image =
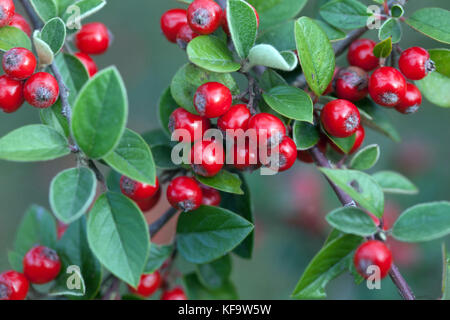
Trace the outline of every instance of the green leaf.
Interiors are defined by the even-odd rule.
[[[379,30],[378,36],[380,40],[386,40],[389,38],[391,38],[392,43],[397,43],[401,40],[402,34],[402,30],[400,22],[396,19],[392,18],[389,18],[389,19],[385,21]]]
[[[378,230],[373,220],[367,213],[360,209],[355,207],[343,207],[335,210],[329,213],[326,217],[327,222],[336,229],[346,233],[357,235],[365,237],[373,234]]]
[[[163,129],[153,129],[142,134],[142,137],[148,145],[152,148],[153,148],[160,145],[170,145],[171,143],[170,139],[169,138],[165,133]]]
[[[294,35],[292,31],[293,30],[295,21],[289,20],[269,28],[258,34],[257,43],[260,44],[267,44],[271,45],[280,51],[295,50],[296,48],[295,39]]]
[[[0,51],[7,51],[13,48],[18,47],[23,47],[31,50],[31,43],[30,39],[26,33],[19,29],[14,27],[9,26],[5,26],[0,29]]]
[[[54,0],[30,0],[30,2],[34,10],[43,22],[46,22],[52,18],[56,17],[58,14],[57,8],[56,4]]]
[[[77,0],[76,4],[76,11],[73,7],[72,10],[66,10],[71,9],[70,6],[64,11],[61,16],[63,21],[64,21],[69,29],[73,29],[75,32],[74,24],[76,21],[74,18],[78,19],[77,21],[81,21],[90,16],[94,14],[100,10],[106,5],[106,1],[102,0]]]
[[[279,86],[271,89],[267,92],[263,94],[263,98],[268,105],[277,112],[286,117],[291,119],[313,123],[313,104],[309,95],[301,89],[289,86]]]
[[[151,185],[155,185],[156,173],[155,165],[151,151],[144,139],[138,134],[128,129],[126,129],[121,139],[119,144],[114,151],[104,157],[105,162],[112,168],[118,172],[134,180]]]
[[[48,108],[42,109],[39,111],[41,121],[43,124],[53,128],[59,133],[65,137],[69,137],[70,133],[69,125],[68,124],[67,119],[63,116],[62,111],[62,106],[59,99],[55,104]]]
[[[43,125],[35,124],[37,125],[28,125],[17,129],[0,138],[0,159],[5,160],[21,162],[47,161],[62,157],[70,153],[67,139],[59,133],[53,128]]]
[[[437,71],[436,71],[429,74],[423,79],[415,82],[415,83],[421,92],[424,97],[432,103],[438,106],[446,108],[450,108],[450,77],[443,75]]]
[[[73,135],[81,150],[90,158],[97,159],[104,157],[116,148],[125,129],[128,112],[128,104],[126,90],[122,79],[119,73],[115,67],[110,67],[98,73],[82,88],[76,101],[73,110],[71,128]]]
[[[416,11],[408,18],[405,21],[409,26],[416,30],[437,41],[445,43],[450,45],[450,11],[440,8],[423,8]]]
[[[378,217],[382,217],[384,210],[384,195],[382,190],[374,178],[362,172],[351,170],[344,170],[320,168],[323,173],[340,188],[345,192],[363,207]]]
[[[52,181],[50,187],[49,201],[53,212],[58,219],[67,224],[69,224],[78,219],[86,212],[94,199],[96,192],[97,181],[95,175],[90,169],[81,167],[82,168],[76,168],[68,169],[59,173]]]
[[[138,285],[141,276],[144,270],[149,250],[150,242],[148,227],[143,215],[137,206],[129,199],[121,194],[109,192],[98,198],[90,213],[87,228],[89,246],[101,263],[110,271],[119,278],[134,287]]]
[[[40,38],[40,32],[36,29],[33,34],[33,43],[36,50],[39,63],[40,66],[45,66],[49,65],[53,62],[54,58],[54,54],[52,50],[48,44]]]
[[[428,51],[430,55],[430,59],[435,63],[436,71],[437,72],[447,77],[450,77],[450,50],[448,49],[430,49]]]
[[[255,42],[257,33],[257,19],[254,10],[247,2],[240,0],[228,0],[227,3],[226,17],[231,36],[235,49],[240,58],[245,59],[248,55]]]
[[[40,39],[47,43],[55,55],[61,50],[64,44],[66,36],[66,27],[64,23],[61,18],[57,17],[51,19],[45,24],[40,33]]]
[[[373,144],[365,147],[361,149],[355,154],[350,163],[350,168],[357,170],[367,170],[371,168],[378,162],[380,155],[380,148],[377,144]]]
[[[229,279],[232,269],[232,263],[230,255],[226,255],[210,263],[197,265],[197,274],[200,281],[206,288],[214,290],[224,286]]]
[[[144,270],[144,274],[150,274],[154,272],[160,268],[163,264],[171,255],[174,249],[172,245],[162,245],[152,244],[150,247],[149,255],[147,259],[146,265]]]
[[[203,286],[198,277],[197,273],[191,273],[183,277],[183,281],[187,290],[187,294],[190,300],[238,300],[238,295],[234,286],[229,280],[225,282],[223,286],[217,289],[212,290],[207,288]]]
[[[371,14],[367,12],[367,7],[360,2],[355,0],[336,0],[328,2],[321,7],[319,12],[326,22],[332,25],[337,28],[350,29],[365,27],[369,18]]]
[[[172,147],[168,145],[158,145],[154,147],[152,147],[156,167],[163,170],[174,170],[179,168],[179,166],[173,163],[171,158],[172,152]]]
[[[102,272],[101,265],[92,252],[88,244],[86,230],[86,218],[83,217],[70,225],[57,245],[57,251],[62,263],[62,268],[63,272],[61,272],[52,291],[52,295],[61,295],[80,296],[80,299],[94,299],[99,291],[102,279]],[[65,272],[70,270],[70,266],[77,266],[80,270],[80,274],[84,287],[79,289],[69,289],[67,285],[75,280],[76,274]]]
[[[241,67],[239,63],[234,62],[232,54],[224,42],[215,36],[199,36],[188,43],[187,50],[188,57],[190,61],[198,66],[210,71],[223,73],[227,73],[237,71]]]
[[[217,259],[232,250],[246,238],[253,229],[253,225],[249,222],[233,212],[218,207],[206,206],[202,206],[198,209],[188,214],[181,214],[178,221],[177,232],[177,246],[181,255],[189,262],[200,264],[210,262]]]
[[[292,295],[293,298],[298,299],[321,299],[326,298],[325,288],[328,283],[339,275],[346,271],[353,255],[353,252],[361,242],[363,238],[353,235],[347,234],[339,236],[326,244],[313,259],[307,267],[299,281]]]
[[[225,192],[237,194],[243,194],[241,187],[242,182],[238,175],[225,170],[221,170],[216,176],[212,177],[204,177],[196,174],[196,179],[200,182],[215,189]]]
[[[158,105],[158,116],[160,124],[162,128],[169,138],[171,136],[171,132],[170,132],[168,127],[169,121],[170,116],[174,110],[178,108],[176,101],[173,98],[170,91],[170,88],[167,88],[162,94],[159,100]]]
[[[285,71],[290,71],[294,70],[297,65],[297,58],[294,53],[290,51],[286,51],[280,52],[272,46],[267,44],[258,44],[253,47],[250,51],[248,58],[249,64],[244,67],[248,70],[252,67],[258,65],[264,66]]]
[[[307,17],[302,17],[297,20],[295,27],[295,34],[298,53],[301,66],[307,82],[309,86],[314,93],[319,96],[325,91],[332,79],[335,67],[335,57],[333,49],[325,32],[311,19]]]
[[[361,113],[362,117],[362,124],[375,130],[381,133],[398,143],[401,139],[398,132],[392,124],[389,119],[385,110],[381,107],[376,105],[369,99],[366,98],[356,103],[359,109],[365,112]],[[369,114],[372,119],[368,119],[367,117],[364,117],[364,114]]]
[[[26,212],[22,220],[16,233],[14,244],[14,255],[16,260],[22,261],[25,254],[36,244],[45,246],[56,250],[57,229],[55,220],[51,214],[44,208],[33,204]],[[21,269],[17,270],[21,272]]]
[[[317,127],[312,124],[305,122],[295,121],[292,128],[293,132],[293,139],[296,144],[298,150],[307,150],[311,148],[316,145],[319,141],[320,137],[320,133]]]
[[[388,193],[411,194],[417,194],[419,191],[415,185],[405,177],[400,174],[396,172],[390,171],[382,171],[376,173],[372,176],[382,188],[384,192]]]
[[[403,9],[402,5],[398,4],[394,4],[390,9],[392,17],[397,18],[398,18],[402,17],[404,13],[404,9]]]
[[[260,30],[266,29],[267,27],[275,25],[290,19],[296,17],[306,4],[308,0],[250,0],[246,2],[251,4],[257,11],[259,15],[260,19]]]
[[[237,94],[239,90],[235,81],[230,74],[219,73],[215,73],[199,68],[192,64],[186,64],[178,70],[173,79],[171,85],[171,93],[177,104],[192,113],[197,114],[197,113],[193,105],[193,97],[198,87],[207,82],[217,82],[221,83],[229,88],[233,94]]]
[[[329,40],[333,42],[336,41],[340,40],[345,39],[346,35],[346,33],[341,30],[336,28],[325,22],[321,20],[315,19],[317,20],[314,20],[322,29],[326,34]]]
[[[222,207],[238,214],[248,221],[254,224],[253,204],[251,200],[251,192],[247,182],[242,174],[240,175],[242,182],[242,188],[245,194],[241,195],[226,193],[221,194],[221,207]],[[253,230],[233,251],[234,253],[242,258],[248,259],[252,258],[254,243],[255,234]]]
[[[435,202],[416,205],[404,211],[394,224],[392,231],[392,235],[398,240],[406,242],[420,242],[429,241],[443,237],[450,233],[450,202],[446,202]]]
[[[12,269],[17,271],[22,272],[23,270],[23,255],[21,255],[14,251],[8,251],[8,261]]]
[[[258,80],[259,85],[261,89],[265,91],[269,91],[272,88],[278,86],[288,85],[285,79],[275,71],[271,69],[267,68]]]
[[[380,42],[374,47],[373,52],[374,55],[379,58],[386,58],[391,54],[392,50],[392,39],[393,38],[389,37],[388,38]]]
[[[356,134],[353,135],[345,138],[339,138],[329,135],[324,129],[323,131],[327,136],[340,150],[346,154],[348,154],[351,150],[355,144]]]
[[[450,256],[446,248],[446,247],[444,242],[442,246],[443,264],[443,270],[442,291],[442,296],[441,300],[450,300]]]

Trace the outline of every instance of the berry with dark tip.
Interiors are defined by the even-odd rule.
[[[231,107],[232,103],[232,95],[229,89],[224,85],[220,83],[216,82],[207,82],[199,87],[196,92],[194,96],[194,105],[196,109],[199,114],[208,118],[214,118],[219,117],[226,113]]]
[[[417,112],[422,102],[422,96],[420,91],[415,85],[411,83],[407,83],[406,91],[404,96],[402,97],[400,101],[395,107],[396,110],[401,113],[406,114],[411,114]]]
[[[58,98],[59,94],[59,86],[57,81],[51,74],[44,72],[38,72],[31,76],[26,82],[24,86],[24,97],[27,102],[31,105],[37,108],[47,108],[51,106],[55,103]]]
[[[54,250],[47,247],[41,246],[36,246],[29,250],[26,254],[23,259],[23,270],[24,274],[28,280],[32,283],[38,284],[42,284],[47,283],[55,279],[58,275],[61,269],[61,262],[58,255]]]
[[[147,199],[155,195],[159,188],[159,182],[157,176],[155,181],[155,185],[151,185],[144,183],[136,181],[125,176],[122,176],[120,180],[120,188],[123,194],[131,199],[135,201],[139,201]]]
[[[369,83],[369,91],[370,95],[375,102],[381,106],[392,107],[399,103],[401,99],[404,95],[406,91],[406,81],[403,75],[396,69],[392,67],[381,67],[374,71],[370,78]]]
[[[0,300],[24,300],[27,295],[29,287],[29,282],[23,274],[16,271],[10,270],[11,271],[6,271],[0,274]]]
[[[225,156],[224,151],[222,145],[215,141],[197,141],[193,146],[190,154],[191,166],[194,172],[199,175],[207,177],[212,177],[219,173],[223,166],[225,162]]]
[[[192,178],[186,176],[182,176],[176,178],[172,180],[167,189],[167,199],[172,206],[177,209],[183,210],[185,212],[191,211],[197,209],[202,203],[202,191],[198,183]]]
[[[187,25],[187,13],[185,9],[174,8],[176,9],[171,9],[165,12],[161,17],[160,21],[160,25],[161,29],[167,40],[173,43],[176,43],[177,34],[184,25]]]
[[[21,81],[15,80],[3,74],[0,78],[0,108],[6,113],[10,113],[14,112],[19,109],[22,105],[24,101],[23,92],[23,84]]]
[[[223,16],[223,12],[220,6],[215,2],[211,0],[194,0],[189,6],[187,12],[187,19],[188,23],[193,31],[199,34],[204,35],[211,34],[221,25]]]
[[[291,168],[294,164],[297,158],[297,148],[295,142],[289,137],[285,136],[275,150],[271,150],[266,161],[263,160],[262,163],[267,167],[279,172],[285,171]]]
[[[373,274],[373,271],[369,272],[370,271],[369,267],[373,266],[379,268],[379,274],[381,279],[387,276],[392,264],[392,256],[391,252],[388,248],[383,242],[376,240],[369,240],[359,246],[354,255],[354,264],[356,269],[361,276],[367,279]]]
[[[331,135],[335,137],[341,138],[345,138],[353,135],[356,131],[360,124],[360,114],[358,108],[354,104],[349,101],[341,99],[337,99],[330,102],[325,105],[321,112],[321,121],[326,131]]]
[[[12,48],[5,53],[2,59],[2,65],[3,69],[8,76],[14,79],[19,80],[24,80],[30,77],[34,72],[36,68],[37,61],[33,53],[29,50],[25,48]]]
[[[420,80],[424,78],[430,72],[435,71],[436,67],[434,62],[430,59],[430,55],[427,50],[420,47],[411,47],[402,52],[399,59],[399,68],[405,77],[411,80]]]
[[[368,89],[369,77],[367,73],[362,69],[358,67],[351,66],[340,70],[335,82],[335,88],[336,96],[341,99],[345,99],[351,101],[358,101],[364,98],[368,95]]]
[[[361,38],[356,40],[350,45],[347,56],[347,59],[350,65],[359,67],[366,71],[370,71],[376,68],[379,64],[379,60],[373,53],[373,49],[377,43],[375,41],[368,39]]]
[[[186,130],[189,134],[189,142],[194,142],[194,141],[202,139],[205,132],[211,127],[211,123],[209,119],[205,117],[193,114],[182,108],[178,108],[173,111],[169,118],[168,127],[170,132],[172,133],[176,130],[182,129]],[[178,136],[178,141],[181,142],[182,140],[181,134],[179,138]]]

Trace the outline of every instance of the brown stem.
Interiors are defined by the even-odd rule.
[[[178,211],[178,210],[172,207],[167,211],[167,212],[162,215],[159,219],[152,223],[149,227],[149,229],[151,237],[155,235],[165,226],[167,222],[173,218]]]

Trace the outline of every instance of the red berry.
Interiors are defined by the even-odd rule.
[[[393,107],[398,104],[401,99],[404,95],[406,91],[406,81],[403,75],[396,69],[392,67],[381,67],[374,71],[369,81],[369,92],[373,100],[379,105],[389,107]]]
[[[279,144],[283,138],[286,134],[286,129],[283,123],[280,119],[273,115],[268,113],[260,113],[251,117],[248,124],[248,129],[253,130],[256,135],[260,147],[266,147],[272,148]]]
[[[420,91],[415,85],[411,83],[407,83],[406,91],[404,96],[402,97],[400,101],[395,107],[397,111],[404,114],[408,114],[415,113],[419,108],[421,104],[422,100],[422,96]]]
[[[376,240],[369,240],[358,247],[355,253],[354,258],[354,264],[358,273],[366,279],[371,276],[373,270],[370,274],[366,273],[369,266],[377,266],[380,271],[380,276],[382,280],[388,273],[391,267],[392,263],[392,255],[390,251],[384,243],[380,241]]]
[[[4,272],[0,275],[0,300],[24,300],[27,295],[29,287],[29,282],[23,274],[16,271],[11,270]]]
[[[188,131],[189,135],[189,141],[193,142],[197,140],[202,139],[204,133],[211,127],[211,123],[208,118],[193,114],[189,112],[182,108],[178,108],[174,110],[169,118],[168,128],[172,133],[176,130],[183,129]],[[178,137],[178,141],[182,142],[182,136]]]
[[[51,74],[44,72],[38,72],[31,76],[26,82],[24,86],[24,97],[27,102],[31,105],[37,108],[47,108],[51,106],[55,103],[58,98],[59,94],[59,86],[57,81]]]
[[[176,178],[172,180],[167,189],[167,198],[169,202],[174,208],[182,210],[186,212],[191,211],[197,209],[201,205],[202,201],[202,191],[200,187],[196,181],[192,178],[184,176]]]
[[[25,18],[18,13],[16,12],[13,17],[9,24],[9,26],[15,27],[23,31],[24,32],[29,36],[31,36],[31,27]]]
[[[251,116],[250,111],[245,104],[238,104],[233,106],[223,115],[218,119],[217,123],[217,127],[224,133],[228,130],[236,130],[241,129],[245,131],[248,127],[248,123]]]
[[[144,200],[151,197],[155,195],[159,188],[159,182],[157,177],[154,186],[133,180],[123,175],[120,180],[120,187],[123,194],[133,200],[138,201]]]
[[[87,70],[90,76],[91,77],[92,77],[97,73],[98,69],[96,64],[94,60],[87,54],[80,52],[73,54],[80,60]]]
[[[3,27],[9,25],[9,24],[13,18],[15,12],[15,8],[14,4],[12,0],[0,0],[0,27]]]
[[[362,69],[358,67],[351,66],[341,70],[335,82],[335,90],[337,97],[341,99],[345,99],[351,101],[358,101],[364,98],[368,95],[368,89],[369,77],[367,73]]]
[[[11,113],[14,112],[21,107],[24,101],[23,92],[23,83],[20,81],[12,79],[5,75],[1,75],[0,78],[0,109],[7,113]]]
[[[194,96],[194,105],[196,109],[199,114],[208,118],[214,118],[219,117],[226,113],[230,108],[232,104],[232,95],[229,89],[224,85],[220,83],[216,82],[209,82],[200,86],[197,90]]]
[[[311,155],[310,150],[299,150],[297,153],[297,159],[302,162],[307,163],[314,163],[314,160]],[[317,144],[318,149],[323,153],[325,154],[327,149],[328,139],[324,136],[322,136]]]
[[[130,291],[135,294],[145,298],[148,298],[158,290],[161,284],[162,280],[161,276],[158,270],[151,274],[143,274],[140,279],[138,286],[136,289],[130,286],[128,286]]]
[[[180,48],[185,49],[190,41],[195,38],[199,36],[199,34],[195,33],[190,27],[187,23],[180,28],[180,29],[176,37],[176,42],[179,46]]]
[[[14,79],[19,80],[24,80],[30,77],[34,72],[36,68],[37,62],[35,57],[33,53],[29,50],[25,48],[13,48],[6,52],[3,57],[2,61],[2,65],[4,70],[7,75]]]
[[[203,197],[202,200],[202,205],[217,206],[219,206],[221,201],[221,196],[219,191],[213,188],[200,184],[200,185],[202,192]]]
[[[267,167],[272,168],[277,171],[282,172],[287,170],[291,168],[294,164],[297,157],[297,148],[295,142],[289,137],[285,136],[280,143],[276,151],[272,150],[269,153],[267,160],[262,160],[263,164]]]
[[[358,39],[353,42],[350,46],[348,51],[347,58],[350,65],[360,67],[366,71],[370,71],[376,68],[379,64],[379,60],[373,53],[373,49],[377,43],[375,41],[368,39]]]
[[[58,275],[61,269],[61,263],[59,257],[55,251],[49,248],[42,246],[35,246],[25,254],[23,261],[23,268],[24,274],[28,280],[32,283],[38,284],[42,284],[47,283],[55,279]]]
[[[221,7],[217,3],[212,0],[194,0],[189,6],[187,12],[187,19],[188,23],[193,31],[199,34],[204,35],[213,33],[220,25],[222,21],[222,17],[223,13]]]
[[[80,31],[76,34],[75,39],[75,43],[77,48],[82,52],[86,54],[90,54],[95,55],[102,54],[106,52],[110,44],[110,39],[111,37],[109,31],[105,25],[99,22],[94,22],[83,25]]]
[[[187,24],[187,11],[183,9],[179,9],[171,9],[166,12],[161,16],[160,23],[161,29],[166,38],[171,42],[174,43],[176,42],[176,38],[178,33],[183,26]]]
[[[424,78],[428,73],[435,70],[435,64],[430,58],[428,51],[420,47],[411,47],[402,52],[399,59],[399,68],[405,77],[411,80],[420,80]]]
[[[359,111],[356,106],[352,103],[346,100],[341,99],[337,99],[330,102],[326,104],[322,110],[321,115],[321,121],[326,131],[333,136],[341,138],[349,137],[355,133],[360,123],[360,115]]]
[[[252,171],[257,169],[262,166],[259,160],[258,147],[256,143],[251,143],[247,137],[244,142],[238,138],[235,142],[233,148],[233,166],[237,169],[243,171],[245,170]]]
[[[191,150],[190,156],[191,162],[191,166],[194,172],[199,175],[207,177],[212,177],[219,173],[223,167],[225,160],[224,150],[222,145],[215,141],[197,141],[193,146]]]
[[[228,24],[226,9],[223,10],[223,15],[221,23],[222,28],[225,33],[229,36],[230,36],[230,32]],[[259,15],[255,8],[251,5],[247,3],[253,10],[256,16],[257,24],[257,28],[259,27],[260,21],[259,19]]]
[[[155,207],[155,205],[159,202],[161,195],[161,188],[159,188],[155,195],[152,196],[143,200],[136,201],[136,203],[141,210],[142,212],[146,212],[151,210],[151,209]]]
[[[173,289],[172,290],[164,291],[161,297],[161,300],[188,300],[188,299],[183,289],[179,287]]]

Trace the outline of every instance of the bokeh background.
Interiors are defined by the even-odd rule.
[[[287,299],[308,263],[320,248],[329,230],[323,219],[324,214],[340,205],[329,187],[313,167],[297,163],[295,167],[286,173],[271,177],[254,174],[249,176],[256,218],[256,230],[257,240],[253,259],[249,261],[235,258],[233,275],[240,297],[244,299]],[[108,25],[116,38],[108,53],[96,59],[100,68],[115,64],[124,78],[130,101],[129,127],[139,132],[144,132],[159,126],[156,114],[156,108],[160,93],[168,86],[177,69],[187,61],[185,53],[176,46],[166,41],[160,32],[159,19],[162,13],[170,8],[184,6],[173,0],[109,0],[107,6],[89,21],[101,21]],[[387,196],[387,220],[392,220],[405,209],[417,203],[439,200],[450,200],[450,172],[449,168],[450,150],[450,111],[424,102],[419,112],[411,116],[404,116],[392,111],[388,112],[404,141],[397,145],[385,137],[368,130],[365,144],[378,143],[382,149],[381,159],[372,171],[391,169],[399,170],[409,177],[421,190],[418,196]],[[12,248],[15,231],[27,207],[34,202],[48,208],[48,190],[51,179],[61,170],[75,165],[74,160],[69,158],[45,163],[29,164],[0,162],[0,270],[8,269],[7,250]],[[440,296],[442,271],[441,240],[418,245],[391,243],[395,260],[419,298],[434,299]],[[330,299],[395,299],[399,296],[389,278],[382,282],[382,290],[369,291],[364,285],[356,286],[350,275],[343,275],[332,282],[327,291]],[[22,125],[39,122],[38,111],[25,105],[15,114],[0,114],[0,136]],[[406,48],[415,44],[428,48],[441,48],[445,45],[427,38],[404,25],[404,37],[400,46]],[[425,5],[450,9],[450,2],[446,0],[431,0],[425,1],[409,0],[406,9],[406,15]],[[310,0],[301,14],[312,16],[319,1]],[[340,57],[337,64],[346,65],[345,57]],[[375,39],[376,31],[370,31],[367,36]]]

